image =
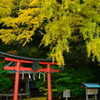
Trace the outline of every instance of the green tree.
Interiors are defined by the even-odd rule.
[[[4,71],[3,64],[4,63],[0,62],[0,91],[1,91],[8,88],[12,85],[12,81],[6,77],[8,73],[7,72],[5,69]]]
[[[82,40],[86,41],[85,42],[86,50],[88,55],[86,56],[90,57],[92,53],[94,60],[95,56],[97,60],[100,61],[100,34],[100,4],[99,0],[52,0],[21,0],[19,3],[19,9],[17,13],[19,15],[16,17],[10,16],[5,18],[1,18],[0,21],[2,25],[2,29],[0,31],[0,39],[4,42],[10,44],[8,43],[13,43],[14,41],[18,41],[24,45],[28,42],[32,41],[32,37],[37,29],[39,34],[40,32],[42,36],[43,34],[43,39],[42,39],[40,44],[44,44],[45,48],[46,47],[48,46],[50,50],[50,53],[47,55],[54,60],[55,59],[58,61],[59,65],[64,65],[64,58],[63,54],[64,52],[68,52],[71,50],[72,46],[70,46],[70,43],[74,42],[78,42],[78,43]],[[12,1],[15,2],[15,0]]]
[[[69,67],[63,69],[62,68],[61,73],[53,73],[52,76],[52,86],[53,98],[55,98],[62,97],[63,93],[64,90],[69,89],[71,90],[71,97],[79,96],[85,94],[85,90],[86,89],[82,88],[82,83],[88,82],[92,81],[91,80],[94,76],[90,71],[83,67],[75,69],[76,68],[69,68],[71,67],[67,68]],[[46,83],[48,82],[44,82],[42,78],[40,78],[42,79],[38,81],[37,86],[39,89],[42,95],[47,95],[47,85]]]

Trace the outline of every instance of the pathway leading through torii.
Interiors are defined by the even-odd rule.
[[[19,83],[20,75],[20,71],[24,71],[35,72],[47,72],[47,76],[48,90],[48,100],[52,100],[52,96],[51,83],[51,72],[59,72],[59,70],[57,69],[52,69],[51,70],[50,65],[57,65],[57,62],[54,62],[54,63],[49,59],[39,59],[24,57],[18,56],[2,52],[0,52],[1,56],[2,54],[3,56],[5,59],[5,60],[13,62],[16,62],[16,65],[12,67],[10,66],[9,65],[4,67],[5,70],[15,70],[16,71],[15,76],[15,80],[14,91],[14,95],[13,100],[18,100],[18,91]],[[22,67],[21,64],[24,63],[32,63],[33,64],[32,68],[26,67]],[[42,64],[48,66],[45,68],[38,68],[40,69],[36,68],[34,69],[36,70],[33,70],[35,65],[35,68],[38,64]]]

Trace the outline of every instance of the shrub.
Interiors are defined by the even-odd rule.
[[[75,69],[73,68],[65,68],[63,69],[62,69],[60,73],[52,73],[52,86],[53,94],[53,98],[60,97],[62,97],[63,93],[63,90],[70,89],[71,91],[71,97],[73,97],[81,95],[85,93],[84,91],[85,89],[81,87],[82,85],[82,83],[87,82],[91,81],[90,80],[93,76],[90,72],[90,71],[84,68]],[[38,81],[37,86],[41,91],[42,94],[47,94],[47,87],[46,82],[43,82],[43,80],[39,80],[41,81]]]

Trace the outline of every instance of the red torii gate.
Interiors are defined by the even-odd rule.
[[[54,63],[49,59],[37,59],[25,57],[17,56],[10,54],[2,52],[0,52],[0,54],[4,56],[5,60],[9,61],[16,62],[16,66],[13,67],[9,66],[5,66],[4,69],[7,70],[15,70],[16,71],[15,78],[14,93],[14,95],[13,100],[18,100],[18,91],[19,83],[20,75],[20,71],[24,71],[37,72],[47,72],[47,76],[48,88],[48,100],[52,100],[52,96],[51,85],[51,72],[59,72],[59,70],[57,69],[52,69],[51,70],[50,65],[57,65],[57,62],[54,62]],[[41,64],[48,66],[46,67],[48,68],[41,68],[33,70],[35,68],[32,69],[33,68],[23,67],[22,68],[21,63],[33,63],[34,64],[35,62],[35,66],[36,68],[36,65]]]

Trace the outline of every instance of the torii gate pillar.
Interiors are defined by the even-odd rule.
[[[48,100],[52,100],[52,96],[51,85],[51,73],[49,71],[47,74],[48,87]],[[50,64],[47,64],[47,69],[50,70]]]
[[[16,67],[17,71],[16,69],[15,79],[14,92],[13,100],[18,100],[18,96],[19,84],[20,72],[19,73],[20,67],[20,61],[18,61],[16,66],[17,68]]]

